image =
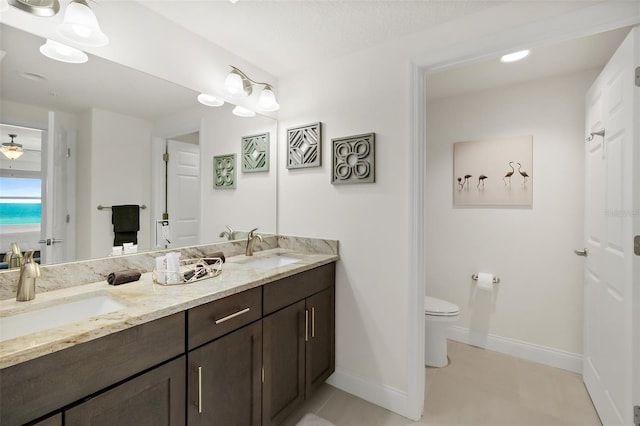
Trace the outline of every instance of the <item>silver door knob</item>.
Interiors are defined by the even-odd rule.
[[[574,250],[574,253],[579,256],[584,256],[584,257],[588,256],[588,249],[586,248],[582,249],[578,249]]]

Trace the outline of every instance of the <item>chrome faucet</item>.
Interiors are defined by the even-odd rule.
[[[254,247],[256,238],[262,242],[263,240],[262,236],[258,234],[254,233],[256,232],[258,228],[253,228],[248,234],[247,239],[247,243],[245,253],[246,256],[253,256]]]
[[[219,234],[219,237],[225,237],[230,241],[234,239],[235,239],[235,232],[229,225],[225,225],[228,231],[224,231]]]
[[[16,299],[18,301],[28,301],[35,298],[36,286],[36,280],[40,275],[40,269],[38,264],[33,260],[34,250],[28,250],[24,257],[24,262],[21,267],[20,271]]]

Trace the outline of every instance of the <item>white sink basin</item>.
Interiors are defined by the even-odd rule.
[[[240,262],[250,267],[261,270],[267,270],[284,266],[294,263],[299,262],[300,259],[283,255],[270,255],[272,256],[258,257]]]
[[[7,340],[81,320],[117,311],[127,307],[118,299],[108,294],[92,294],[71,300],[62,300],[55,304],[40,307],[13,315],[0,317],[0,341]]]

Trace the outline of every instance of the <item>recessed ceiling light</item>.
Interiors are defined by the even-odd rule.
[[[521,51],[520,51],[505,55],[501,57],[500,61],[504,63],[508,63],[518,61],[528,56],[530,52],[529,50],[523,50]]]
[[[45,81],[48,79],[44,76],[39,74],[28,72],[24,72],[20,74],[20,76],[28,80],[35,81]]]

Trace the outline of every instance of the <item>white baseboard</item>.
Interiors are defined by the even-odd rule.
[[[472,331],[467,328],[456,326],[449,327],[448,338],[452,340],[487,349],[547,365],[582,374],[583,357],[581,355],[560,350],[548,347],[490,334],[486,334]]]
[[[337,388],[403,416],[409,417],[409,400],[407,392],[399,390],[390,386],[372,382],[362,378],[361,376],[342,368],[336,367],[335,372],[328,378],[327,383]]]

